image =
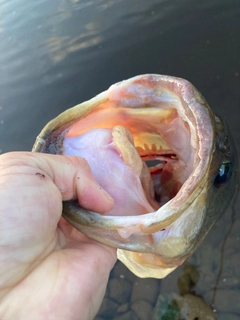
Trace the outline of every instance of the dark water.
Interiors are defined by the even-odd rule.
[[[0,153],[15,150],[30,150],[38,133],[47,122],[64,110],[89,98],[106,89],[115,82],[143,73],[156,73],[174,75],[190,80],[206,98],[213,110],[220,114],[230,126],[238,151],[240,142],[240,0],[205,0],[201,1],[189,0],[108,0],[50,0],[21,1],[15,0],[0,0]],[[221,245],[228,229],[231,225],[231,208],[224,218],[224,223],[219,222],[213,229],[209,236],[192,259],[197,264],[199,272],[203,274],[215,273],[219,271],[221,256]],[[228,272],[231,277],[236,262],[240,270],[239,236],[231,231],[229,237],[231,244],[228,251],[224,249],[224,264],[228,266]],[[229,286],[227,279],[217,289],[224,297],[231,291],[240,306],[240,282],[233,281]],[[224,310],[215,305],[219,319],[240,319],[240,307],[233,308],[229,303]],[[159,283],[162,293],[164,287],[177,292],[177,284],[167,278]],[[212,266],[207,269],[209,257],[204,256],[207,247],[216,251],[216,258]],[[239,223],[239,195],[235,204],[236,214],[232,231]],[[196,293],[203,296],[216,285],[216,277],[209,288]],[[239,279],[240,273],[233,275]]]

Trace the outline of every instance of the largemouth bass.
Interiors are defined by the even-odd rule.
[[[169,76],[151,74],[138,76],[111,86],[108,90],[85,102],[65,111],[46,125],[37,138],[33,148],[35,152],[80,156],[87,160],[97,181],[114,199],[114,208],[104,215],[81,208],[76,201],[63,202],[63,216],[72,225],[87,236],[105,244],[118,248],[118,258],[134,273],[140,277],[148,277],[163,278],[186,260],[197,247],[211,227],[228,205],[234,193],[237,179],[237,166],[235,160],[235,150],[226,126],[219,116],[212,112],[202,95],[186,80]]]

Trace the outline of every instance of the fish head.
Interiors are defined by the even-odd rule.
[[[213,224],[221,215],[233,196],[237,180],[235,156],[235,150],[227,127],[218,115],[213,113],[205,100],[193,85],[186,80],[174,77],[151,74],[138,76],[118,83],[92,99],[67,110],[47,124],[36,139],[33,151],[82,157],[87,160],[97,181],[114,198],[114,209],[104,214],[89,211],[79,206],[76,200],[63,202],[63,216],[72,225],[87,236],[105,244],[118,248],[118,258],[133,272],[140,277],[151,277],[160,278],[164,277],[184,262],[200,243]]]

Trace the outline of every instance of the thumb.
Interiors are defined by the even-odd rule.
[[[100,213],[104,213],[110,211],[114,204],[112,197],[100,186],[93,176],[90,168],[86,160],[80,157],[56,155],[45,154],[41,153],[23,152],[12,152],[1,155],[1,161],[0,166],[5,169],[14,167],[17,172],[15,173],[31,173],[37,175],[41,180],[50,178],[60,191],[63,201],[74,199],[78,199],[79,204],[86,209]]]

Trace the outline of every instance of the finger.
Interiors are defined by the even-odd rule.
[[[15,168],[16,172],[26,173],[35,175],[39,178],[38,182],[42,184],[45,181],[50,178],[57,187],[62,196],[62,200],[69,200],[77,198],[80,205],[87,209],[101,213],[107,212],[111,210],[114,204],[112,198],[98,183],[93,176],[90,168],[85,159],[79,157],[55,155],[44,154],[40,153],[22,152],[12,152],[0,156],[1,158],[1,167],[9,168],[10,167]]]

